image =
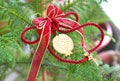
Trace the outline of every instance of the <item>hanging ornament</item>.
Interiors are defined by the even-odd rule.
[[[73,47],[74,47],[72,39],[67,35],[65,34],[60,34],[58,35],[57,35],[54,37],[52,43],[53,41],[53,46],[55,50],[61,54],[65,54],[65,56],[70,56],[72,53]]]
[[[47,17],[45,18],[38,17],[33,19],[32,22],[34,25],[35,26],[30,26],[24,29],[21,34],[21,40],[26,43],[29,44],[33,44],[38,43],[38,46],[34,55],[33,58],[30,69],[27,79],[27,81],[35,81],[37,75],[39,71],[40,67],[44,54],[46,50],[46,49],[57,59],[62,62],[73,64],[78,64],[89,61],[90,59],[90,54],[98,48],[101,44],[104,38],[104,33],[101,27],[97,24],[91,22],[80,25],[78,22],[78,17],[77,13],[73,12],[70,12],[64,13],[56,6],[51,3],[47,8],[46,14],[47,12]],[[53,39],[53,46],[55,49],[57,51],[62,54],[65,54],[66,56],[72,54],[72,52],[73,46],[74,46],[72,41],[71,38],[64,34],[67,33],[68,33],[76,31],[81,35],[82,39],[80,40],[82,45],[83,49],[87,55],[84,55],[84,58],[83,58],[79,60],[70,60],[62,58],[59,55],[55,54],[53,50],[52,50],[50,45],[49,45],[51,34],[55,34],[57,30],[57,32],[65,33],[57,36]],[[87,26],[91,26],[95,27],[99,29],[101,33],[101,38],[99,44],[87,51],[84,42],[84,35],[83,28]],[[25,33],[32,29],[36,29],[39,36],[37,39],[32,41],[25,39]],[[74,15],[76,19],[77,20],[73,20],[66,18],[66,17],[70,15]],[[62,45],[59,45],[63,42],[64,42],[64,45],[62,49]],[[57,48],[57,45],[59,42],[60,44],[59,44]],[[63,36],[62,38],[60,37]],[[65,51],[64,49],[65,47]]]

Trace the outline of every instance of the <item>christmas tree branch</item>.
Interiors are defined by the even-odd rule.
[[[79,0],[73,0],[72,2],[69,0],[65,2],[61,7],[62,10],[65,11],[71,8],[74,4],[78,3]]]
[[[0,8],[4,10],[13,15],[20,19],[24,22],[26,22],[26,23],[31,25],[31,22],[27,20],[23,17],[12,10],[9,9],[0,5]]]

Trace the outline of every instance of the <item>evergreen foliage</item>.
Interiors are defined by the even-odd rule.
[[[17,72],[19,75],[16,79],[15,81],[24,81],[27,76],[28,70],[30,66],[31,60],[32,55],[33,57],[33,53],[28,54],[27,55],[23,49],[26,45],[27,44],[22,43],[20,39],[20,35],[22,30],[26,27],[32,25],[31,20],[36,17],[38,16],[42,16],[42,14],[45,10],[47,5],[48,4],[54,0],[32,0],[29,2],[21,2],[18,0],[0,0],[0,24],[1,22],[5,22],[8,24],[5,26],[0,26],[0,81],[3,81],[6,76],[10,73],[13,72]],[[40,77],[37,78],[37,80],[41,79],[43,75],[42,74],[43,70],[45,70],[53,74],[52,78],[48,78],[52,81],[113,81],[113,80],[117,81],[115,77],[109,78],[105,77],[106,75],[110,73],[111,69],[110,67],[107,67],[108,70],[103,70],[106,69],[106,66],[99,67],[92,61],[87,62],[79,65],[62,63],[58,61],[57,61],[47,50],[42,63],[42,67],[39,73]],[[100,1],[92,0],[73,0],[72,2],[68,0],[62,5],[60,5],[61,9],[65,12],[70,11],[74,11],[78,13],[79,17],[80,17],[79,22],[81,24],[88,22],[93,22],[100,23],[104,22],[109,21],[109,19],[102,10],[100,6],[98,5],[102,2],[107,0],[98,0]],[[79,40],[81,39],[80,35],[76,32],[72,32],[74,33],[67,34],[73,39],[74,45],[75,43],[73,52],[74,54],[69,57],[64,57],[64,55],[59,55],[62,57],[68,59],[73,59],[77,60],[82,58],[84,53],[82,49],[79,44],[80,44]],[[89,26],[90,27],[84,28],[86,44],[87,43],[89,47],[90,50],[91,46],[94,46],[92,41],[96,39],[100,39],[96,36],[100,33],[96,28],[93,28]],[[26,35],[26,39],[31,39],[31,36],[35,38],[37,37],[36,32],[37,31],[29,31]],[[30,49],[34,51],[35,51],[37,45],[30,45]],[[94,52],[92,56],[96,56],[96,52]],[[70,16],[70,18],[75,18],[71,16]],[[116,70],[117,69],[113,69],[112,71]],[[97,37],[95,38],[91,38],[93,37]],[[10,69],[10,71],[7,70]]]

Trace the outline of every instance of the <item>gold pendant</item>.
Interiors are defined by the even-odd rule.
[[[52,42],[53,44],[54,49],[61,54],[65,54],[65,56],[70,56],[72,54],[72,50],[74,46],[72,39],[67,35],[65,34],[60,34],[54,37]]]

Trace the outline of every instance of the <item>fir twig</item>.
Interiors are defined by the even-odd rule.
[[[24,18],[15,12],[2,6],[0,4],[0,8],[1,8],[6,11],[7,11],[11,14],[17,17],[18,19],[19,17],[22,21],[27,23],[31,25],[31,22],[28,21]]]

